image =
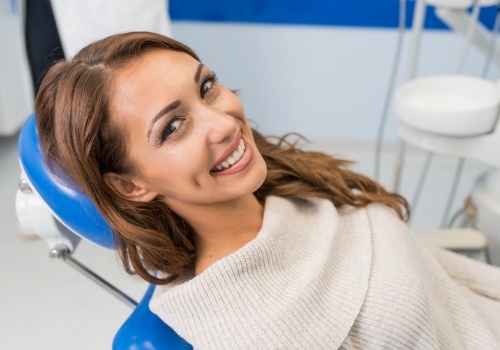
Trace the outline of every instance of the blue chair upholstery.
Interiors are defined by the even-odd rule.
[[[132,314],[123,325],[115,337],[113,344],[113,349],[116,350],[126,349],[131,350],[157,350],[161,349],[170,350],[191,350],[192,346],[187,343],[168,326],[149,310],[148,304],[154,290],[154,285],[150,285],[145,295]]]
[[[77,187],[69,181],[64,181],[64,176],[55,176],[49,172],[44,162],[39,143],[38,133],[36,127],[36,117],[32,114],[21,129],[18,144],[18,149],[21,164],[33,188],[51,209],[55,217],[76,234],[101,246],[112,249],[114,248],[114,243],[112,231],[89,198],[79,191]],[[154,285],[150,285],[145,295],[116,335],[113,344],[113,349],[120,350],[124,349],[135,350],[186,350],[193,348],[154,314],[149,309],[148,304],[154,290]]]
[[[19,137],[18,144],[18,151],[21,164],[32,186],[60,221],[75,233],[80,236],[96,244],[110,249],[114,248],[113,235],[108,225],[101,216],[92,202],[88,197],[84,195],[74,186],[69,181],[64,182],[64,175],[59,173],[57,178],[49,172],[44,162],[39,143],[38,133],[36,127],[36,119],[35,115],[31,115],[22,127]]]

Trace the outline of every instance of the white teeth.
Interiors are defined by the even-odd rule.
[[[246,147],[242,139],[241,138],[237,149],[237,150],[232,153],[226,160],[219,164],[214,167],[215,171],[220,171],[228,168],[233,165],[241,159],[244,153]]]
[[[236,162],[240,160],[242,156],[242,152],[238,152],[240,151],[238,150],[234,152],[233,151],[232,158],[234,158]]]

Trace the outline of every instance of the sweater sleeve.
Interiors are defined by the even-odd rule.
[[[465,287],[472,290],[476,293],[494,300],[500,301],[500,269],[471,259],[455,253],[441,249],[435,248],[429,248],[434,256],[454,280]]]
[[[495,298],[498,294],[498,281],[500,270],[452,253],[429,248],[423,244],[395,214],[391,209],[375,202],[366,208],[372,233],[372,265],[369,290],[362,310],[350,335],[351,339],[358,347],[376,349],[500,349],[500,303]]]

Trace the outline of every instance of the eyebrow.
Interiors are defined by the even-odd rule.
[[[149,141],[150,135],[151,133],[155,123],[159,120],[158,119],[165,115],[165,114],[178,107],[181,103],[179,100],[177,100],[168,105],[155,115],[150,124],[147,135]]]
[[[196,83],[198,83],[200,79],[201,73],[204,66],[201,62],[198,66],[194,79]]]

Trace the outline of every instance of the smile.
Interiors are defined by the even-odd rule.
[[[218,164],[214,166],[211,172],[216,172],[224,170],[229,168],[238,163],[243,156],[246,148],[242,138],[240,140],[238,146],[238,148],[230,155],[224,160]]]

